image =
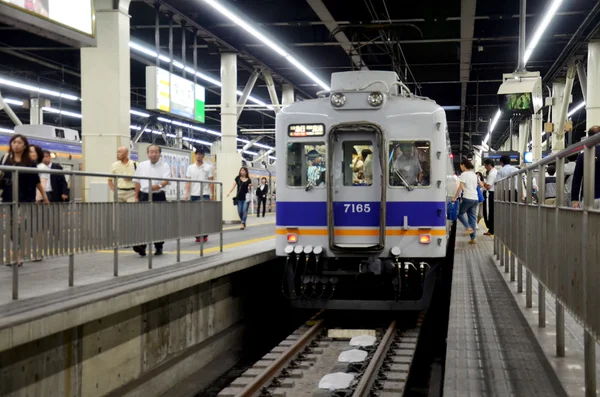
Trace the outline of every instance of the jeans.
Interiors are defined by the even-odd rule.
[[[190,196],[190,201],[193,202],[197,202],[201,201],[200,198],[200,196]],[[210,201],[210,195],[203,195],[202,198],[203,201]],[[201,237],[206,237],[209,235],[205,235]],[[196,236],[196,238],[199,238],[199,236]]]
[[[249,203],[245,200],[239,200],[238,198],[237,204],[238,214],[242,223],[245,224],[246,222],[248,210],[248,205]]]
[[[470,228],[474,231],[470,235],[471,239],[476,239],[476,222],[478,207],[478,200],[463,199],[460,206],[459,210],[458,219],[467,229]],[[464,213],[467,213],[468,223],[465,219]]]

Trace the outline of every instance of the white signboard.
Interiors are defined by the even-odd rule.
[[[172,74],[171,77],[171,113],[190,119],[194,119],[194,110],[195,102],[194,83]]]
[[[14,7],[37,16],[57,23],[90,36],[94,36],[94,25],[93,0],[0,0],[0,3],[6,3]]]

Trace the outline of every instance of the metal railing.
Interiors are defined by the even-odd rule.
[[[176,184],[176,201],[153,202],[153,195],[149,193],[147,202],[119,202],[117,185],[121,178],[132,180],[132,175],[122,175],[24,167],[0,166],[0,172],[11,173],[11,184],[3,189],[12,189],[13,202],[0,202],[0,219],[2,230],[0,237],[0,265],[12,265],[12,298],[16,300],[19,296],[19,263],[43,257],[69,256],[68,285],[75,286],[75,255],[113,249],[113,275],[119,276],[119,248],[140,245],[149,245],[147,260],[149,270],[153,267],[152,243],[176,239],[177,245],[176,261],[181,262],[181,238],[219,233],[219,248],[223,252],[223,235],[222,208],[223,192],[222,183],[214,181],[195,181],[187,179],[169,178],[134,177],[140,180],[147,180],[150,187],[154,182],[165,181]],[[71,193],[67,202],[45,204],[41,203],[19,203],[19,174],[31,173],[69,176]],[[101,178],[108,186],[108,179],[113,179],[114,187],[113,202],[76,202],[72,193],[83,186],[78,184],[78,179],[85,178]],[[204,200],[201,193],[199,202],[182,201],[182,189],[187,183],[200,184],[200,193],[204,192],[207,183],[213,193],[213,200]],[[200,239],[199,257],[204,255],[204,242]]]
[[[600,334],[600,312],[598,308],[600,301],[600,212],[595,204],[595,160],[596,145],[600,144],[600,133],[557,153],[553,154],[510,175],[497,181],[495,185],[495,226],[494,253],[513,282],[517,278],[517,292],[523,292],[523,266],[526,271],[525,289],[527,309],[532,307],[532,274],[538,279],[538,327],[546,327],[545,296],[546,289],[556,298],[556,357],[565,357],[565,338],[564,309],[568,310],[584,329],[584,364],[586,396],[596,396],[596,363],[595,346]],[[583,200],[581,208],[565,207],[565,158],[583,151]],[[546,167],[550,164],[556,164],[556,205],[544,204]],[[532,183],[534,175],[538,175],[539,197],[536,204],[532,204]],[[526,188],[521,182],[524,174],[527,179]]]

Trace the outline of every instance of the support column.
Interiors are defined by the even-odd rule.
[[[292,85],[284,84],[282,88],[282,106],[286,106],[290,105],[295,102],[295,99],[294,88]]]
[[[223,223],[240,223],[236,208],[232,204],[232,199],[236,191],[235,187],[228,199],[226,196],[232,186],[241,166],[241,155],[237,151],[237,65],[237,55],[234,53],[222,53],[221,56],[221,129],[222,134],[220,151],[217,157],[217,179],[223,183],[224,194],[223,195]]]
[[[542,132],[543,122],[542,115],[541,111],[532,116],[532,152],[533,162],[541,160],[542,156]]]
[[[587,95],[586,104],[586,131],[594,125],[600,125],[600,94],[597,84],[600,84],[600,40],[593,40],[588,45]]]
[[[110,166],[116,159],[116,151],[119,146],[130,147],[130,52],[129,47],[130,31],[129,0],[114,1],[110,0],[96,0],[97,48],[81,48],[81,73],[83,157],[85,171],[106,173],[110,171]],[[110,201],[109,190],[106,178],[85,178],[84,197],[85,201]]]
[[[552,137],[553,139],[552,152],[559,152],[565,148],[565,135],[564,130],[567,117],[569,104],[571,101],[571,94],[575,76],[576,74],[576,68],[575,64],[571,64],[568,69],[566,79],[562,102],[559,111],[557,123],[554,127],[555,132]]]
[[[518,133],[518,149],[521,166],[524,164],[524,155],[527,143],[528,143],[528,136],[529,128],[528,121],[524,120],[519,122]]]
[[[42,108],[45,106],[50,106],[50,102],[48,100],[41,98],[31,98],[29,103],[30,107],[30,125],[43,125],[43,112]]]
[[[564,95],[565,91],[565,81],[561,79],[562,80],[555,80],[552,84],[552,104],[551,121],[553,125],[553,132],[550,137],[547,138],[551,140],[552,151],[554,152],[555,144],[560,144],[557,138],[557,134],[559,130],[559,121],[562,104],[565,99]],[[563,148],[564,146],[564,140],[563,142]]]

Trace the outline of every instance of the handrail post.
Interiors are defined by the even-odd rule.
[[[12,199],[13,204],[12,209],[12,232],[13,254],[16,260],[11,260],[12,266],[12,296],[13,300],[17,300],[19,295],[18,272],[18,266],[20,254],[19,223],[19,198],[18,194],[19,188],[19,170],[12,171]]]
[[[152,181],[151,177],[148,181],[148,200],[150,209],[149,214],[150,221],[149,222],[149,226],[150,234],[149,232],[150,239],[149,237],[150,242],[148,244],[148,269],[152,269],[153,265],[152,261],[153,257],[152,250],[154,227],[154,215],[153,198]]]
[[[536,255],[538,266],[537,266],[539,274],[538,277],[538,327],[545,328],[546,324],[546,304],[545,295],[546,297],[545,287],[542,280],[548,278],[543,276],[547,271],[546,264],[541,262],[542,254],[542,250],[543,242],[540,237],[540,234],[537,233],[533,236],[536,243]],[[545,204],[545,183],[546,165],[540,165],[538,175],[538,201],[537,206],[538,228],[541,234],[542,216],[542,205]],[[544,265],[545,269],[541,269]]]
[[[119,214],[118,181],[118,177],[115,176],[113,186],[114,184],[113,201],[113,232],[114,242],[113,265],[113,273],[116,278],[119,274],[119,260],[118,253],[119,241],[120,237],[119,234],[120,230],[119,225]]]
[[[178,264],[181,260],[181,245],[182,225],[183,219],[182,215],[181,202],[180,185],[180,181],[177,181],[176,185],[177,193],[177,218],[178,236],[176,240],[177,250],[176,257],[176,261]]]
[[[69,287],[74,287],[74,241],[74,230],[75,224],[74,220],[75,204],[74,198],[75,184],[75,178],[73,174],[70,174],[71,188],[71,192],[69,195],[69,212],[68,221],[69,235],[68,239],[69,245]]]
[[[200,257],[203,257],[204,253],[204,240],[202,232],[203,232],[204,228],[204,223],[203,219],[202,219],[200,223],[200,227],[201,231],[199,235],[200,235]],[[200,212],[202,215],[201,219],[202,218],[204,218],[204,206],[203,191],[204,193],[203,186],[203,182],[200,182]]]
[[[220,229],[220,251],[222,254],[223,250],[223,221],[221,216]],[[219,185],[220,195],[221,209],[223,205],[223,184],[221,183]]]
[[[559,208],[564,205],[564,168],[565,162],[564,158],[558,158],[556,162],[557,189],[554,225],[554,240],[558,242],[562,233],[559,227]],[[557,293],[555,297],[556,325],[556,357],[565,357],[565,338],[564,315],[564,308],[560,301]],[[552,261],[555,263],[560,263],[558,258],[560,253],[558,244],[554,244],[554,253]],[[560,271],[559,266],[555,266],[554,274],[555,280],[555,287],[558,287],[560,280]]]
[[[589,240],[589,211],[593,209],[595,205],[595,164],[597,160],[595,159],[596,147],[594,146],[588,147],[587,144],[584,148],[583,194],[582,239],[581,245],[582,259],[582,274],[581,278],[583,287],[582,296],[583,307],[584,353],[585,393],[586,397],[596,397],[596,363],[595,342],[588,328],[588,312],[587,281],[588,266],[593,268],[596,265],[588,252]]]

